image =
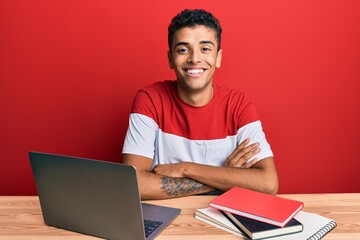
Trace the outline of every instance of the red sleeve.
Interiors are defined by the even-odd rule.
[[[138,113],[144,115],[145,115],[151,118],[156,122],[158,122],[157,120],[159,119],[158,116],[155,105],[154,100],[149,94],[149,93],[143,90],[139,90],[136,95],[133,102],[132,106],[131,113]]]

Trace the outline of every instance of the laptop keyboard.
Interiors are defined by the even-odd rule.
[[[148,220],[144,219],[145,236],[146,237],[147,237],[159,227],[163,222],[159,221],[152,220]]]

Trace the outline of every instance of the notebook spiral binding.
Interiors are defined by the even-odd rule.
[[[337,226],[336,222],[334,221],[329,222],[326,226],[325,226],[317,232],[314,235],[307,239],[308,240],[318,240],[322,238],[333,229]]]

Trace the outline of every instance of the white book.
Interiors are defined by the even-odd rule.
[[[317,240],[323,238],[325,235],[336,227],[336,222],[333,220],[317,214],[301,211],[294,217],[294,218],[303,224],[303,231],[298,233],[288,234],[289,235],[267,238],[267,240]],[[198,209],[196,210],[195,217],[196,218],[211,225],[239,236],[245,237],[241,231],[218,210],[209,206],[208,208]]]
[[[235,235],[245,237],[245,236],[238,231],[235,231],[231,229],[218,224],[211,221],[202,217],[195,215],[195,218],[206,223],[222,230],[226,231]]]
[[[197,209],[195,214],[195,218],[213,226],[221,229],[236,235],[239,236],[244,236],[239,229],[232,224],[221,212],[214,208],[208,207],[209,208]]]

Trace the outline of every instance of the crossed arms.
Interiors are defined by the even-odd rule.
[[[225,191],[235,186],[242,187],[272,194],[276,194],[278,187],[278,179],[273,157],[261,159],[255,159],[250,162],[246,162],[262,150],[258,147],[258,143],[248,144],[250,139],[246,139],[229,155],[221,167],[200,164],[189,162],[185,162],[173,164],[165,164],[157,165],[151,172],[152,159],[138,155],[128,154],[123,154],[123,163],[135,166],[137,173],[141,197],[143,199],[161,199],[179,197],[210,192],[214,190],[220,190]]]

